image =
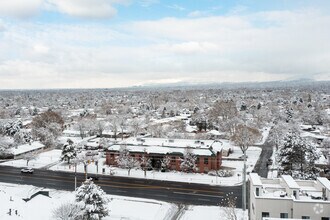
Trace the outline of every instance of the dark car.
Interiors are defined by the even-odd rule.
[[[95,176],[88,176],[87,179],[91,179],[91,180],[95,181],[99,180],[99,177]]]
[[[267,166],[272,165],[273,161],[270,157],[267,161]]]

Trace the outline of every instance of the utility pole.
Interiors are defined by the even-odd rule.
[[[75,192],[77,188],[77,162],[75,162]]]
[[[244,150],[244,157],[243,155],[244,159],[243,174],[243,183],[242,188],[243,186],[242,195],[242,201],[243,211],[247,210],[246,209],[246,150]]]
[[[242,119],[244,120],[243,137],[243,155],[244,159],[243,172],[243,176],[242,193],[242,200],[243,212],[245,212],[246,208],[246,155],[247,147],[248,149],[246,138],[247,140],[246,134],[247,136],[246,128],[247,130],[247,120],[246,118]]]

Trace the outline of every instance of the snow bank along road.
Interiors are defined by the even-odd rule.
[[[109,176],[102,175],[94,182],[98,185],[108,194],[136,197],[159,200],[168,202],[195,205],[218,205],[228,192],[233,192],[233,196],[240,198],[241,196],[241,186],[224,187],[201,184],[184,183],[180,182],[161,181],[145,179]],[[57,171],[41,170],[36,169],[33,174],[21,174],[20,168],[16,168],[7,166],[0,166],[0,182],[6,182],[20,184],[26,184],[57,189],[74,191],[74,173],[61,172]],[[77,187],[84,179],[84,174],[77,174]],[[238,199],[237,207],[241,208],[241,201]]]

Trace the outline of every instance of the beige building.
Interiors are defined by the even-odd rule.
[[[322,220],[330,220],[330,182],[327,178],[320,177],[315,180],[294,180],[290,175],[284,175],[280,178],[272,179],[261,178],[257,173],[251,173],[249,176],[250,186],[249,216],[251,220],[261,220],[283,218],[303,219]]]

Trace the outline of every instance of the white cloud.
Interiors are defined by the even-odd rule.
[[[197,10],[195,11],[193,11],[188,14],[188,17],[200,17],[208,15],[208,12]]]
[[[110,27],[103,24],[95,25],[79,24],[81,25],[37,24],[26,22],[6,24],[0,36],[0,51],[11,51],[4,53],[0,53],[0,84],[10,88],[36,88],[41,84],[43,88],[52,87],[105,87],[126,86],[148,82],[176,82],[183,80],[200,82],[213,81],[217,82],[226,81],[260,81],[277,80],[295,77],[311,76],[317,79],[330,80],[330,46],[328,42],[330,35],[330,16],[314,10],[305,10],[301,11],[278,11],[258,13],[242,16],[233,15],[186,19],[169,18],[153,21],[144,21],[127,23],[120,26]]]
[[[42,5],[43,1],[44,0],[3,0],[1,1],[0,2],[0,16],[10,16],[22,18],[28,17],[36,14],[39,10]]]
[[[173,9],[179,11],[184,11],[187,9],[177,4],[172,4],[174,5],[168,5],[167,7],[171,9]]]
[[[138,3],[143,7],[150,7],[152,5],[160,3],[159,2],[159,0],[139,0]]]
[[[110,18],[116,15],[117,11],[113,5],[122,3],[123,4],[127,3],[127,0],[47,0],[49,9],[56,10],[62,13],[77,17],[86,18],[98,19],[103,18]]]

